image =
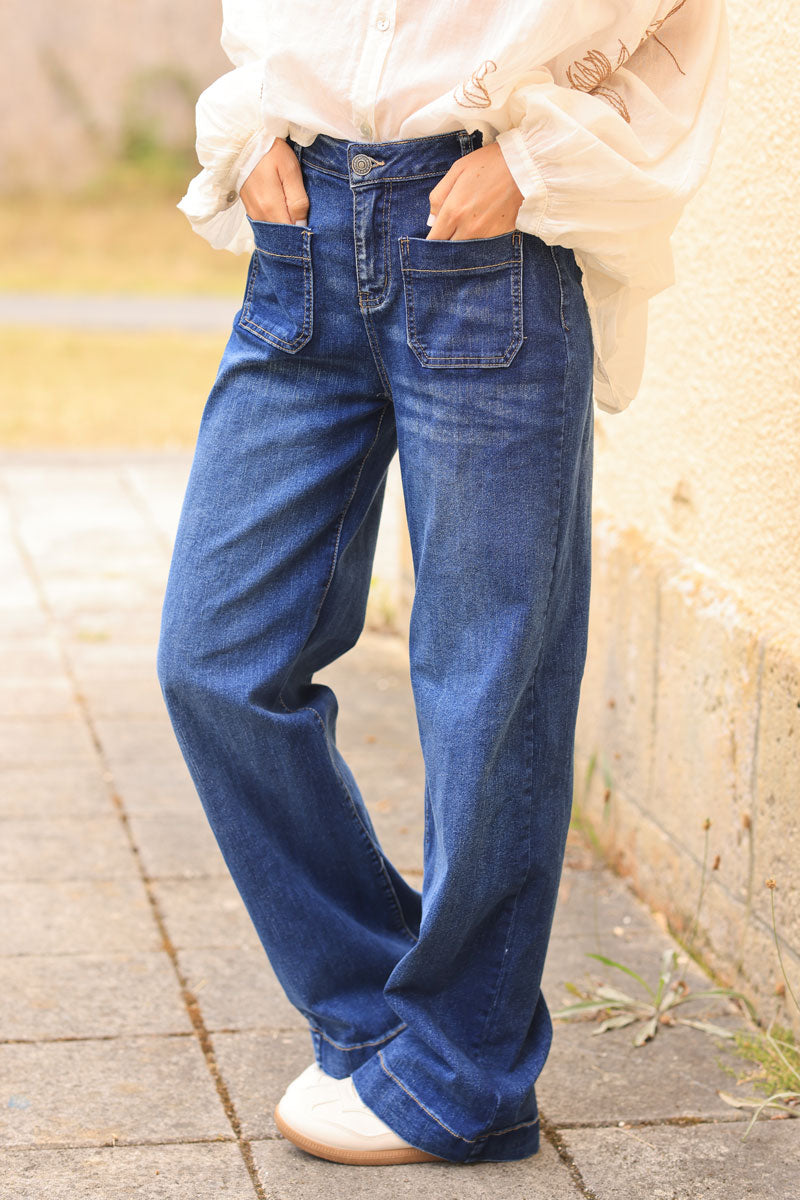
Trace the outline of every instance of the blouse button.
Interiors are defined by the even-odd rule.
[[[378,30],[383,31],[387,30],[389,28],[390,22],[388,18],[384,14],[380,14],[376,21],[376,26]]]
[[[228,204],[232,204],[238,197],[237,191],[230,191],[227,195],[226,199]]]

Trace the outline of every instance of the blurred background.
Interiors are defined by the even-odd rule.
[[[140,0],[115,4],[42,0],[34,5],[2,0],[4,27],[15,34],[6,44],[0,81],[0,103],[6,116],[0,127],[0,308],[3,365],[0,443],[5,447],[190,447],[244,281],[247,258],[213,251],[175,207],[198,168],[194,153],[194,105],[204,87],[231,66],[219,46],[221,18],[219,0]]]

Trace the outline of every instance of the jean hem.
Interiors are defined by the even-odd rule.
[[[460,1135],[424,1105],[389,1068],[379,1050],[353,1074],[353,1084],[361,1100],[402,1138],[414,1146],[452,1162],[466,1164],[484,1161],[513,1161],[527,1158],[537,1153],[540,1147],[539,1115],[505,1129],[490,1131],[471,1138]]]
[[[317,1064],[328,1074],[336,1078],[345,1078],[375,1055],[378,1050],[404,1029],[405,1025],[401,1024],[381,1037],[349,1047],[334,1042],[319,1030],[311,1027],[310,1032]]]

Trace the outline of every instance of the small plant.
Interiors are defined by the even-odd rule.
[[[643,991],[638,998],[607,984],[597,985],[585,992],[572,983],[566,983],[567,990],[580,997],[579,1001],[552,1014],[554,1018],[566,1019],[584,1016],[604,1017],[593,1035],[639,1022],[640,1026],[633,1040],[634,1046],[641,1046],[653,1039],[662,1025],[686,1024],[723,1038],[732,1039],[735,1035],[732,1031],[706,1021],[674,1016],[674,1010],[682,1005],[711,997],[724,997],[741,1001],[755,1019],[755,1013],[746,997],[730,988],[716,987],[696,992],[691,991],[684,978],[688,956],[682,956],[680,961],[673,947],[663,952],[657,984],[653,987],[638,973],[621,963],[600,954],[587,955],[633,978]],[[698,926],[707,870],[709,818],[703,824],[705,841],[699,898],[689,942],[693,943]],[[712,869],[717,869],[720,860],[717,856]]]
[[[734,1035],[732,1031],[706,1021],[673,1015],[673,1010],[682,1005],[711,997],[737,998],[749,1007],[749,1002],[743,995],[728,988],[717,987],[694,992],[685,984],[677,953],[672,947],[663,953],[658,983],[654,988],[639,974],[623,964],[599,954],[591,954],[587,956],[625,973],[638,982],[645,994],[637,998],[610,985],[600,984],[584,993],[573,984],[566,984],[568,990],[581,997],[580,1001],[553,1013],[554,1019],[608,1014],[592,1035],[640,1022],[641,1027],[633,1039],[634,1046],[641,1046],[656,1036],[661,1025],[685,1024],[730,1040]]]
[[[800,1049],[793,1034],[788,1030],[776,1025],[773,1018],[765,1032],[755,1027],[750,1032],[736,1034],[737,1049],[759,1067],[752,1075],[743,1077],[739,1082],[752,1081],[769,1095],[764,1099],[757,1097],[738,1097],[718,1090],[718,1094],[725,1103],[738,1108],[753,1108],[753,1114],[743,1136],[744,1139],[761,1113],[768,1109],[778,1110],[795,1117],[800,1117]],[[771,894],[771,914],[773,935],[785,990],[800,1013],[800,1005],[786,973],[777,932],[774,895],[777,886],[774,879],[768,878],[765,883]]]
[[[658,981],[654,988],[641,975],[624,964],[600,954],[587,955],[627,975],[638,983],[642,993],[635,997],[608,984],[597,984],[585,992],[570,982],[565,987],[580,1000],[552,1014],[554,1018],[603,1017],[593,1035],[639,1022],[640,1027],[634,1038],[634,1046],[641,1046],[653,1039],[662,1025],[686,1024],[710,1034],[733,1041],[736,1047],[756,1068],[751,1074],[740,1078],[738,1082],[753,1082],[767,1097],[737,1097],[722,1091],[717,1093],[725,1103],[737,1108],[753,1108],[753,1114],[744,1134],[744,1139],[759,1116],[766,1110],[777,1110],[790,1117],[800,1117],[800,1046],[791,1031],[771,1022],[765,1032],[760,1028],[754,1007],[742,993],[726,987],[718,987],[692,992],[684,978],[688,955],[681,956],[682,970],[678,970],[679,956],[672,947],[663,953]],[[750,1019],[752,1028],[748,1031],[726,1029],[707,1021],[674,1015],[674,1010],[683,1004],[711,997],[723,997],[740,1002]],[[800,1004],[786,972],[777,932],[774,896],[777,884],[769,877],[765,882],[771,893],[772,930],[785,991],[800,1013]],[[687,945],[692,950],[698,927],[707,874],[709,818],[703,822],[705,841],[698,903]],[[720,861],[717,855],[711,870],[717,870]]]

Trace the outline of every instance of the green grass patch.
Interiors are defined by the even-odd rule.
[[[800,1048],[792,1031],[779,1025],[773,1025],[771,1031],[771,1041],[762,1035],[743,1032],[735,1034],[735,1045],[740,1054],[752,1064],[752,1069],[739,1076],[739,1081],[752,1082],[757,1089],[768,1095],[777,1092],[797,1091],[800,1080]]]

